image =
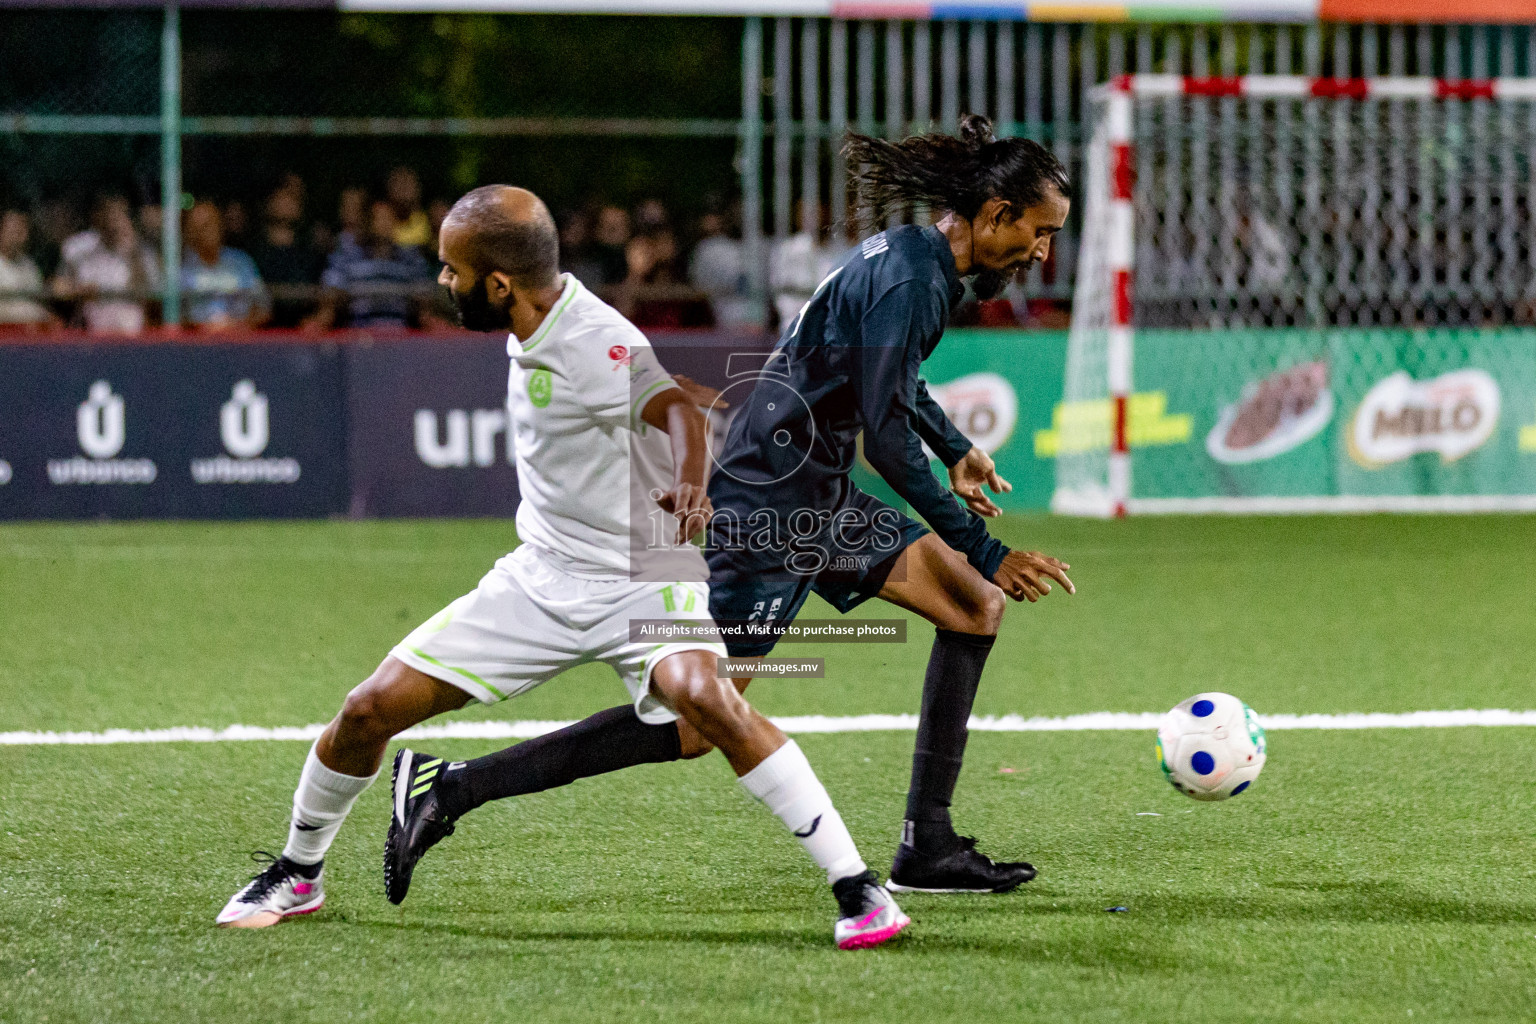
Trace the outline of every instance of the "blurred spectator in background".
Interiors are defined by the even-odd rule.
[[[307,186],[302,177],[295,171],[289,170],[282,174],[274,191],[284,191],[290,193],[302,210],[305,206],[307,201]]]
[[[604,205],[598,211],[593,229],[592,243],[589,249],[590,256],[597,266],[599,278],[596,285],[621,285],[629,276],[629,268],[625,250],[631,234],[629,214],[623,208],[612,205]]]
[[[435,197],[429,201],[426,210],[430,231],[430,240],[427,247],[429,260],[435,260],[438,252],[438,241],[442,225],[453,204],[449,200],[442,197]]]
[[[184,319],[187,324],[208,331],[259,326],[268,317],[268,304],[256,265],[246,252],[225,245],[221,210],[213,202],[203,201],[195,204],[185,217],[183,228],[186,247],[181,268],[181,288],[185,297]]]
[[[249,245],[251,226],[247,205],[242,200],[231,200],[224,204],[221,215],[223,237],[234,247],[244,249]]]
[[[671,219],[664,205],[657,199],[651,198],[642,201],[635,209],[633,217],[633,229],[636,234],[651,235],[670,228]]]
[[[278,329],[452,324],[452,309],[430,284],[436,267],[437,233],[452,203],[439,195],[426,200],[415,169],[401,163],[385,174],[381,199],[360,186],[347,186],[336,196],[335,219],[306,217],[306,181],[286,171],[258,204],[219,203],[223,244],[195,257],[192,237],[186,237],[186,274],[196,273],[207,302],[183,301],[188,324],[247,323],[264,309],[264,324]],[[628,207],[594,201],[559,216],[561,266],[645,328],[717,327],[752,330],[793,318],[834,263],[845,242],[841,231],[830,240],[826,212],[808,229],[797,203],[793,237],[764,243],[769,295],[748,299],[749,268],[741,236],[741,210],[717,195],[704,198],[705,213],[696,224],[680,230],[666,205],[652,197]],[[83,232],[78,200],[56,199],[37,205],[28,252],[52,287],[42,306],[100,333],[138,332],[160,300],[160,209],[152,205],[135,208],[118,194],[100,197]],[[246,252],[263,299],[248,305],[229,284],[231,274],[244,280]],[[1252,263],[1258,276],[1276,262],[1257,225]],[[228,217],[243,218],[247,208],[257,217],[243,246],[231,235]],[[212,234],[208,210],[194,218]],[[386,216],[391,226],[387,239],[376,230]],[[396,250],[417,249],[418,259]]]
[[[689,283],[709,297],[717,325],[726,328],[750,326],[761,327],[763,319],[762,310],[749,300],[747,275],[742,243],[728,231],[729,226],[726,216],[718,212],[705,213],[699,223],[699,240],[694,249],[689,265]]]
[[[825,224],[807,224],[803,201],[797,201],[794,208],[794,219],[799,231],[781,240],[771,250],[769,264],[769,285],[780,325],[789,323],[809,300],[820,282],[833,269],[836,253],[822,243]],[[822,221],[830,220],[823,206]]]
[[[37,235],[33,252],[46,279],[53,277],[57,271],[64,242],[79,231],[84,226],[80,218],[80,212],[74,204],[65,199],[52,199],[44,202],[39,210],[36,223]]]
[[[286,182],[270,194],[264,207],[261,234],[251,249],[251,256],[262,279],[273,291],[270,327],[296,328],[315,305],[311,297],[302,294],[304,287],[317,284],[323,267],[323,258],[301,234],[303,192]]]
[[[590,289],[602,285],[602,268],[592,251],[592,215],[588,210],[579,209],[570,212],[560,219],[560,257],[562,270],[570,273]]]
[[[337,229],[322,219],[318,219],[310,224],[308,235],[308,244],[311,250],[321,257],[335,249],[339,242]]]
[[[30,238],[30,224],[28,216],[20,210],[6,209],[0,212],[0,328],[20,326],[28,330],[57,325],[58,319],[38,300],[45,295],[42,273],[27,251]]]
[[[149,304],[160,287],[159,258],[138,236],[128,201],[121,194],[105,193],[98,196],[93,207],[91,228],[65,240],[53,291],[61,300],[80,301],[79,316],[87,330],[96,334],[139,334],[145,326]]]
[[[385,198],[394,211],[397,222],[394,240],[398,245],[425,249],[432,243],[433,234],[429,218],[421,206],[422,190],[419,177],[413,169],[405,166],[397,166],[388,173],[385,185]]]
[[[142,242],[153,251],[160,252],[163,233],[163,212],[160,204],[150,203],[139,208],[135,219]]]
[[[633,285],[665,286],[678,284],[681,280],[680,249],[676,236],[657,203],[649,212],[643,204],[636,219],[639,229],[625,245],[626,274],[625,283]]]
[[[334,246],[356,245],[363,232],[368,203],[367,190],[357,186],[350,186],[342,189],[338,202],[338,221],[339,231]]]
[[[355,245],[340,244],[330,257],[321,280],[326,289],[318,312],[305,321],[305,327],[321,330],[344,324],[352,327],[407,328],[416,320],[423,326],[438,326],[434,317],[424,313],[430,299],[434,270],[419,248],[399,245],[395,240],[399,225],[391,204],[381,200],[370,205],[367,221]]]
[[[636,221],[639,229],[626,246],[627,277],[616,298],[616,307],[639,326],[660,328],[673,328],[707,326],[712,322],[707,302],[684,286],[680,247],[665,210],[658,201],[648,200],[637,209]]]

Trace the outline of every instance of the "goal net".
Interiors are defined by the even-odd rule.
[[[1062,402],[1057,410],[1056,511],[1095,515],[1171,511],[1536,507],[1536,334],[1521,329],[1536,323],[1536,221],[1531,183],[1536,165],[1536,79],[1456,83],[1423,78],[1321,79],[1281,76],[1206,79],[1132,74],[1097,89],[1081,201],[1086,205]]]

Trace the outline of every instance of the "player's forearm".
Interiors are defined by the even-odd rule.
[[[916,444],[903,442],[895,446],[885,439],[876,439],[874,444],[866,434],[865,455],[871,465],[897,493],[934,531],[946,544],[965,555],[969,563],[989,581],[995,573],[1008,549],[990,535],[982,518],[962,507],[934,476]],[[918,453],[915,457],[907,457],[912,448]]]
[[[932,472],[915,435],[908,434],[895,443],[881,439],[872,444],[866,434],[865,455],[871,465],[902,499],[942,534],[962,510],[939,484]]]
[[[928,391],[925,383],[920,378],[917,382],[914,406],[915,425],[921,439],[935,452],[946,467],[952,467],[964,458],[972,446],[970,440],[954,425]]]
[[[973,447],[972,442],[951,425],[947,431],[936,427],[920,415],[915,418],[914,428],[920,438],[935,454],[947,469],[952,468],[963,460]]]
[[[674,485],[691,484],[701,488],[707,484],[708,457],[706,436],[707,420],[690,402],[674,402],[667,410],[667,431],[671,444],[674,466]]]

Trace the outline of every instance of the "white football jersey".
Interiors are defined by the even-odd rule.
[[[674,467],[669,435],[642,422],[641,411],[655,395],[678,386],[658,363],[647,337],[569,274],[563,274],[561,297],[525,343],[509,335],[510,368],[508,406],[521,498],[515,521],[520,539],[552,553],[576,573],[601,578],[672,581],[707,581],[708,571],[698,547],[673,544],[678,520],[660,508],[655,497],[672,488]]]

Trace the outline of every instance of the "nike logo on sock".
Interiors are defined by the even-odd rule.
[[[819,826],[822,817],[819,814],[804,831],[794,831],[793,834],[799,838],[807,838],[813,835]]]
[[[294,824],[299,831],[307,832],[316,831],[322,828],[322,825],[315,825],[300,821],[296,821]]]

